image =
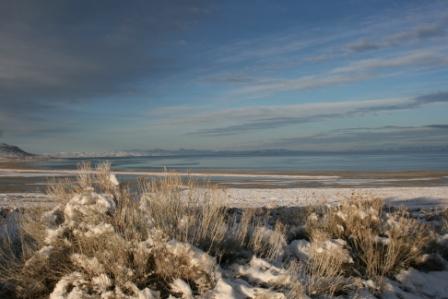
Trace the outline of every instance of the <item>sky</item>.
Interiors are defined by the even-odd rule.
[[[220,150],[283,149],[328,151],[427,148],[446,148],[448,142],[448,1],[348,0],[286,1],[215,1],[187,0],[159,1],[67,0],[13,1],[0,0],[0,142],[15,144],[35,153],[126,150],[164,148],[172,150],[182,148]]]

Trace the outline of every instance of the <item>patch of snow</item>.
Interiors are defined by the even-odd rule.
[[[395,276],[398,281],[408,290],[415,294],[424,295],[431,298],[446,298],[448,291],[448,271],[441,271],[421,272],[413,268],[407,270],[403,270]]]
[[[50,228],[55,228],[61,224],[64,220],[64,216],[60,206],[58,205],[49,211],[44,213],[42,217],[45,224]]]
[[[179,279],[175,279],[170,285],[170,289],[174,292],[180,294],[181,294],[182,297],[180,298],[187,299],[193,299],[193,293],[188,283],[187,284],[184,280],[177,278]]]
[[[300,240],[295,240],[290,243],[287,248],[287,252],[295,257],[300,260],[306,260],[309,258],[310,250],[310,242],[302,239]]]
[[[171,240],[166,244],[166,248],[168,252],[176,256],[189,256],[189,262],[190,266],[197,267],[201,269],[206,269],[207,272],[211,272],[216,267],[216,263],[214,258],[209,255],[198,248],[191,245],[192,244],[179,242],[175,240]]]
[[[82,274],[78,272],[73,272],[63,277],[58,281],[48,299],[67,299],[84,298],[83,294],[82,285],[87,283],[84,279]]]
[[[208,298],[221,299],[236,299],[259,298],[286,299],[286,296],[282,293],[274,291],[269,289],[253,286],[247,282],[241,279],[226,279],[220,278],[217,282],[216,286],[210,293]]]
[[[260,285],[268,285],[273,287],[286,286],[291,283],[291,278],[289,274],[283,269],[274,266],[265,260],[253,256],[248,265],[241,265],[233,264],[232,269],[237,276],[238,277],[244,277],[248,282],[253,283]]]
[[[407,292],[400,288],[400,284],[387,278],[384,279],[381,297],[383,299],[423,299],[426,297],[424,297]]]
[[[106,293],[108,289],[109,289],[113,286],[113,282],[106,274],[102,273],[97,276],[93,277],[92,280],[93,289],[99,294]]]
[[[66,228],[62,226],[59,227],[55,229],[51,229],[47,228],[46,231],[46,235],[44,240],[45,244],[52,244],[56,242],[57,240],[61,238],[66,230]]]
[[[110,174],[109,179],[110,183],[114,186],[119,186],[119,182],[116,176],[114,175],[116,174]]]
[[[342,211],[338,211],[335,215],[340,219],[343,221],[346,221],[347,218],[346,213],[345,215]]]
[[[89,273],[94,273],[98,275],[102,273],[104,273],[105,270],[103,265],[99,262],[97,258],[95,257],[90,258],[84,255],[74,253],[76,254],[72,254],[70,258],[73,263],[74,264],[81,268],[85,271]]]
[[[112,225],[108,223],[99,223],[101,224],[93,225],[87,225],[87,231],[83,234],[87,237],[99,237],[103,235],[109,234],[113,234],[114,233],[114,229]]]

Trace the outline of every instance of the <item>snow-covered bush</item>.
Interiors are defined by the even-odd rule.
[[[370,199],[360,198],[356,196],[329,210],[316,221],[309,221],[308,229],[311,235],[321,232],[327,233],[330,238],[338,238],[344,240],[354,262],[353,267],[354,274],[366,279],[373,279],[379,281],[385,276],[391,276],[412,265],[422,256],[424,249],[434,237],[432,230],[429,226],[413,218],[403,209],[387,211],[381,199]]]
[[[283,283],[284,291],[272,292],[265,282],[252,282],[234,278],[231,270],[223,271],[216,261],[226,253],[242,249],[274,258],[278,256],[286,244],[281,226],[260,228],[263,224],[250,213],[242,217],[230,214],[217,198],[213,189],[202,189],[186,184],[178,176],[168,175],[159,182],[146,183],[139,194],[133,196],[125,186],[120,186],[116,178],[110,171],[110,164],[104,164],[93,170],[83,163],[77,182],[64,181],[51,187],[51,195],[60,199],[60,204],[49,211],[42,213],[40,219],[30,219],[27,214],[17,214],[14,230],[10,224],[6,231],[15,234],[13,247],[17,252],[2,252],[0,275],[0,286],[11,286],[15,296],[22,298],[164,298],[171,296],[178,298],[233,298],[245,298],[253,295],[280,298],[292,289],[292,283]],[[30,221],[33,229],[20,225]],[[270,247],[275,241],[275,247]]]
[[[431,228],[404,210],[387,210],[381,200],[363,200],[356,197],[334,206],[307,207],[305,212],[262,209],[231,209],[225,206],[225,193],[209,187],[199,186],[172,173],[152,182],[141,180],[139,192],[118,184],[117,178],[111,173],[109,164],[103,164],[94,170],[83,163],[77,182],[66,180],[51,186],[49,195],[59,199],[59,204],[48,211],[31,209],[11,210],[0,224],[0,297],[37,298],[202,298],[206,299],[281,298],[374,298],[372,294],[405,298],[411,289],[422,298],[435,298],[444,292],[444,287],[430,288],[419,285],[419,279],[441,281],[447,276],[445,256],[448,240],[445,233],[435,236]],[[420,265],[438,262],[437,273],[423,273],[418,271]],[[282,219],[299,215],[305,219]],[[428,244],[435,245],[427,250]]]

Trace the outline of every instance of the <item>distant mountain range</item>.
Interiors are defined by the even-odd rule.
[[[244,150],[207,150],[187,149],[169,150],[163,149],[141,150],[118,151],[97,153],[82,152],[50,154],[46,156],[56,158],[104,158],[127,157],[168,157],[181,156],[185,157],[206,156],[210,157],[253,156],[269,156],[302,155],[351,154],[382,154],[405,153],[448,153],[448,146],[431,147],[424,146],[420,147],[395,148],[364,150],[366,149],[357,149],[342,151],[330,151],[306,150],[308,151],[281,149]]]
[[[88,158],[119,157],[161,157],[184,156],[220,156],[251,155],[249,154],[258,155],[271,155],[289,153],[294,151],[282,150],[260,150],[252,151],[254,150],[238,151],[214,150],[179,149],[177,150],[153,149],[151,150],[139,150],[119,151],[95,153],[87,152],[69,152],[71,153],[64,152],[53,154],[48,154],[48,156],[59,158]]]
[[[27,152],[14,145],[9,145],[5,143],[0,143],[0,159],[25,159],[35,157],[36,155]]]
[[[42,158],[47,159],[56,158],[108,158],[131,157],[173,157],[177,156],[188,157],[221,157],[244,156],[276,156],[299,155],[326,155],[330,154],[334,155],[341,154],[382,154],[405,153],[448,153],[448,146],[430,147],[425,146],[419,147],[376,149],[367,150],[356,149],[344,151],[329,151],[307,150],[308,151],[281,149],[243,150],[208,150],[186,149],[170,150],[162,149],[140,150],[117,151],[94,153],[96,152],[63,152],[51,154],[46,154],[38,155],[27,152],[17,146],[0,143],[0,160],[11,159],[20,160],[18,159]]]

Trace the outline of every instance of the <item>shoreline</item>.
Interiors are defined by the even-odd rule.
[[[227,177],[243,177],[272,178],[272,177],[279,178],[315,179],[332,179],[341,177],[336,175],[292,174],[267,173],[231,172],[200,172],[160,171],[135,171],[113,170],[113,173],[117,175],[139,176],[162,176],[177,175],[181,176],[204,177],[212,176]],[[7,168],[0,168],[0,176],[14,176],[30,174],[31,175],[36,174],[40,174],[43,176],[78,176],[79,170],[66,169],[62,170],[42,169],[29,169]],[[97,173],[93,170],[88,173]]]
[[[113,169],[114,174],[123,175],[163,176],[167,174],[175,174],[183,176],[220,176],[227,177],[231,176],[236,177],[268,177],[291,178],[298,178],[302,179],[309,178],[315,179],[324,178],[357,178],[386,179],[391,178],[402,179],[448,177],[448,170],[444,171],[438,170],[414,170],[380,171],[368,171],[362,170],[358,171],[338,170],[315,170],[303,171],[255,170],[233,169],[201,169],[181,170],[168,168],[166,172],[162,169],[158,170],[140,170],[120,169]],[[75,175],[80,171],[76,169],[52,169],[38,168],[18,167],[17,163],[0,161],[0,175],[7,172],[26,173],[68,175]]]
[[[212,183],[224,192],[223,197],[229,206],[236,207],[262,207],[301,206],[321,203],[326,204],[337,202],[350,197],[353,193],[383,198],[394,204],[402,204],[414,207],[448,207],[448,173],[442,172],[418,172],[374,173],[363,172],[361,175],[345,172],[286,174],[210,172],[173,172],[151,171],[134,171],[117,170],[113,171],[123,183],[132,186],[136,184],[136,177],[162,177],[168,175],[178,175],[182,177],[191,177],[200,182]],[[0,206],[16,205],[21,206],[37,206],[54,204],[45,194],[46,189],[53,179],[66,177],[73,178],[79,174],[79,170],[67,169],[62,170],[50,169],[34,169],[0,168]]]
[[[293,174],[265,173],[235,173],[218,171],[212,172],[193,171],[189,172],[159,171],[114,170],[113,173],[117,175],[123,183],[133,185],[138,177],[157,179],[169,175],[179,176],[183,178],[191,178],[200,184],[208,183],[225,188],[258,189],[280,189],[303,188],[372,188],[395,187],[439,187],[448,186],[448,173],[442,172],[424,172],[368,173],[327,172],[313,173],[306,172]],[[69,169],[20,169],[12,168],[0,168],[0,192],[41,192],[44,185],[48,185],[53,180],[59,178],[74,178],[79,174],[79,170]],[[96,172],[92,169],[91,173]]]

